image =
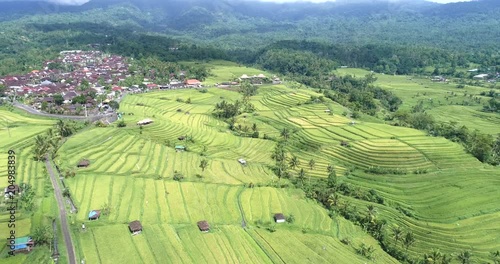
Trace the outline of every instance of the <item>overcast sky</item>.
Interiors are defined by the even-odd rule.
[[[284,3],[289,2],[306,1],[311,2],[332,2],[336,0],[260,0],[259,1]],[[67,4],[74,4],[72,5],[82,4],[87,2],[90,0],[48,0],[48,1],[56,3]],[[464,2],[469,1],[471,0],[427,0],[427,1],[439,3]],[[388,0],[391,1],[413,1],[411,0]]]

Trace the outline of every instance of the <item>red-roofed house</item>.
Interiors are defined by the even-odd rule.
[[[201,87],[202,83],[199,80],[195,79],[189,79],[185,81],[186,86],[189,87]]]

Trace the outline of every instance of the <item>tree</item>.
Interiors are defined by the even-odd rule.
[[[113,100],[109,102],[109,106],[114,110],[118,110],[119,108],[120,107],[118,102],[114,100]]]
[[[290,132],[288,128],[283,128],[280,133],[280,136],[284,138],[285,142],[286,141],[288,140],[290,136]]]
[[[492,259],[494,264],[500,264],[500,250],[496,250],[498,251],[490,252],[490,255]]]
[[[395,245],[397,245],[397,243],[401,238],[402,240],[403,233],[402,229],[398,226],[396,226],[392,228],[393,235],[392,236],[395,241]]]
[[[337,176],[335,170],[332,170],[328,175],[327,182],[327,186],[330,188],[335,188],[337,185]]]
[[[252,128],[253,131],[256,132],[258,131],[257,126],[257,124],[255,123],[253,123]]]
[[[298,174],[298,178],[303,186],[304,182],[304,181],[306,177],[305,170],[302,168],[301,168]]]
[[[33,152],[35,160],[40,161],[45,161],[46,157],[46,153],[47,155],[50,147],[49,142],[46,135],[37,135],[34,140],[35,142],[33,150]]]
[[[61,119],[59,119],[55,126],[56,126],[57,131],[62,138],[67,137],[72,135],[74,131],[73,127],[69,124],[69,121],[65,121]]]
[[[313,159],[311,159],[308,164],[311,170],[313,170],[313,169],[315,166],[315,160]]]
[[[471,263],[471,259],[472,253],[470,251],[466,250],[461,252],[457,255],[457,259],[463,264],[467,264]]]
[[[297,156],[293,155],[291,159],[290,160],[289,164],[290,168],[294,169],[298,167],[300,165],[300,161]]]
[[[48,244],[53,238],[53,236],[49,226],[45,225],[44,225],[37,227],[31,236],[34,241],[39,245]]]
[[[208,167],[208,160],[204,159],[203,158],[200,162],[199,168],[200,167],[202,170],[203,173],[205,169],[206,168]]]
[[[334,164],[329,164],[327,167],[327,172],[330,173],[335,171],[335,167]]]
[[[56,105],[62,105],[64,101],[64,99],[62,95],[60,94],[55,94],[53,97],[53,99]]]
[[[408,232],[407,232],[402,241],[406,251],[407,252],[410,246],[412,246],[416,241],[414,236],[412,232],[410,231]]]
[[[374,222],[376,218],[377,210],[372,204],[368,204],[370,205],[367,205],[367,215],[368,221],[372,223],[373,222]]]

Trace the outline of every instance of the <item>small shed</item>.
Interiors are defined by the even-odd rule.
[[[246,165],[247,163],[245,159],[240,158],[239,160],[238,158],[238,162],[243,165]]]
[[[274,215],[274,219],[276,223],[284,223],[286,220],[285,216],[281,213],[277,213]]]
[[[88,167],[90,165],[90,161],[86,159],[84,159],[80,161],[77,165],[77,167]]]
[[[98,220],[101,214],[101,211],[99,210],[93,210],[89,212],[88,219],[91,220]]]
[[[16,184],[12,184],[14,185],[10,185],[6,187],[5,187],[4,191],[4,195],[15,195],[20,194],[22,190],[20,186]]]
[[[12,250],[14,254],[19,253],[26,252],[30,252],[34,246],[34,242],[32,238],[28,236],[26,236],[24,237],[15,238],[13,243],[12,240],[10,240],[7,242],[9,246],[13,246],[13,248],[11,247]]]
[[[204,232],[208,232],[210,229],[210,227],[207,221],[204,220],[202,221],[197,222],[197,225],[200,230],[200,231]]]
[[[137,125],[145,125],[153,123],[153,120],[152,120],[148,118],[146,119],[144,119],[137,122]]]
[[[185,151],[185,146],[180,145],[176,145],[175,148],[176,151],[178,152]]]
[[[141,221],[136,220],[129,223],[129,229],[134,235],[138,234],[142,232],[142,226],[140,222]]]

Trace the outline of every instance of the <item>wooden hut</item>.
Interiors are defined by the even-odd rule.
[[[28,236],[24,236],[26,237],[21,237],[13,239],[13,243],[12,240],[9,239],[7,243],[8,243],[9,248],[11,249],[14,254],[19,253],[24,253],[29,252],[33,249],[34,245],[34,242],[32,238]]]
[[[90,161],[86,159],[84,159],[80,161],[77,165],[77,167],[82,168],[80,167],[85,167],[85,168],[89,166],[90,165]]]
[[[14,185],[10,185],[6,187],[5,187],[4,191],[4,195],[7,196],[12,196],[20,194],[22,190],[20,186],[16,184],[12,184]]]
[[[89,212],[88,219],[91,220],[98,220],[101,214],[101,211],[99,210],[93,210]]]
[[[197,225],[200,230],[200,231],[204,232],[208,232],[210,229],[209,225],[207,221],[204,220],[202,221],[197,222]]]
[[[285,216],[281,213],[277,213],[274,215],[274,219],[276,223],[284,223],[286,220]]]
[[[140,222],[141,221],[136,220],[129,223],[129,229],[134,235],[138,234],[142,232],[142,226]]]

